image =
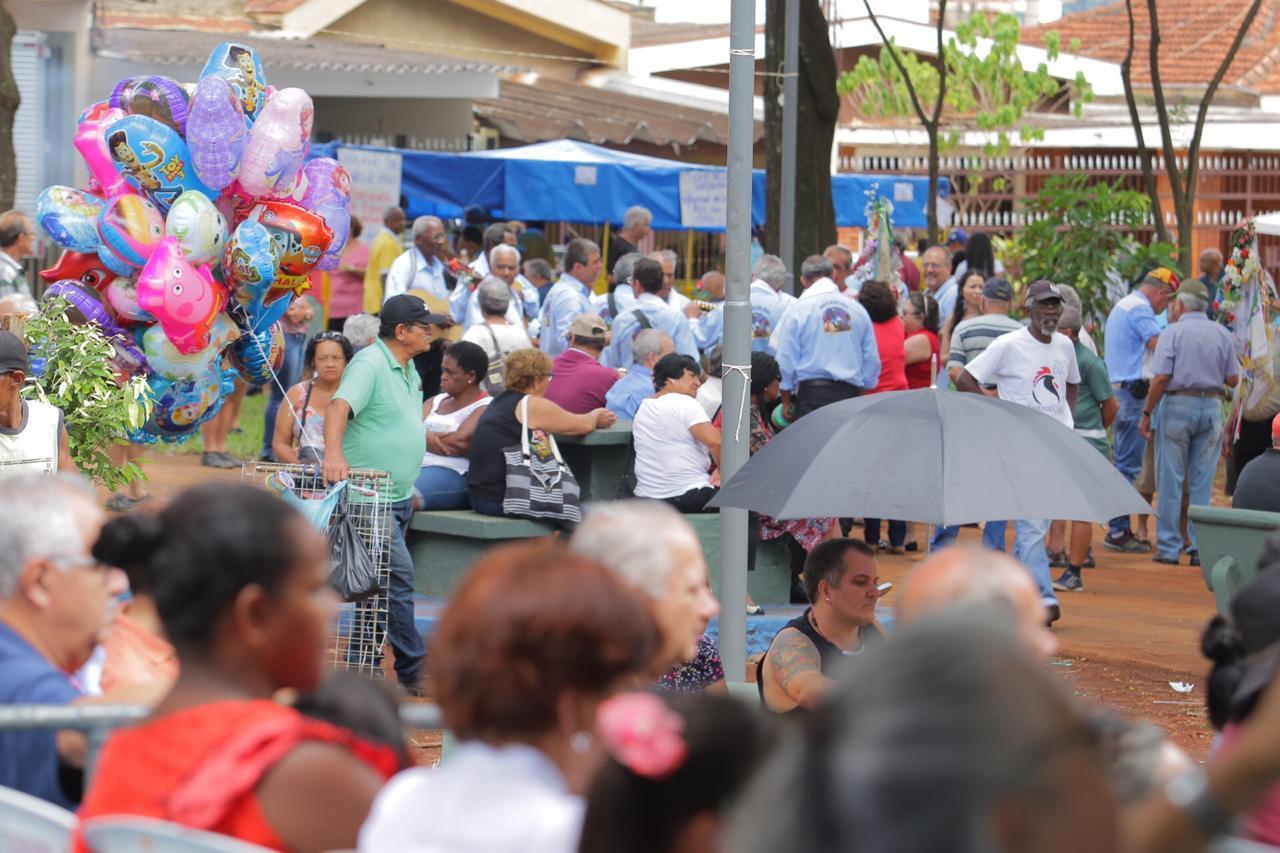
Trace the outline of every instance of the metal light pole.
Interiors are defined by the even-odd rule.
[[[796,278],[793,271],[794,261],[794,242],[796,170],[795,161],[797,126],[798,88],[798,54],[799,0],[786,0],[784,22],[784,49],[783,110],[779,239],[779,254],[787,269],[786,292],[796,295]]]
[[[726,300],[724,313],[722,482],[727,482],[748,458],[748,424],[751,309],[749,299],[755,45],[755,0],[732,0],[731,12],[727,216]],[[727,679],[737,681],[745,679],[746,655],[747,534],[747,510],[723,508],[720,514],[721,547],[719,644]]]

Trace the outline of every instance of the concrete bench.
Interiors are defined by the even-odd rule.
[[[555,437],[563,459],[572,471],[579,485],[582,502],[615,500],[617,489],[625,470],[626,459],[632,435],[631,421],[619,421],[614,426],[584,435],[559,435]]]
[[[1280,525],[1280,513],[1195,505],[1188,508],[1188,518],[1194,525],[1203,576],[1207,587],[1214,595],[1216,607],[1219,613],[1227,614],[1231,599],[1239,588],[1253,579],[1258,570],[1257,561],[1265,541]]]
[[[528,520],[486,516],[468,510],[418,512],[411,519],[408,545],[415,567],[415,588],[418,593],[435,598],[447,598],[457,586],[471,565],[483,552],[496,545],[550,535],[554,531],[550,525]],[[790,589],[790,554],[782,540],[761,543],[757,551],[756,569],[748,574],[748,588],[756,603],[768,605],[788,604]],[[718,513],[685,515],[697,534],[710,570],[713,589],[719,590],[720,533]]]

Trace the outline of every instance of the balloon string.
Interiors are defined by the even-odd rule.
[[[283,402],[287,406],[299,428],[300,435],[299,440],[300,447],[304,446],[303,442],[308,441],[313,448],[317,446],[314,435],[309,433],[308,426],[301,417],[288,396],[287,389],[285,389],[272,365],[268,352],[264,348],[261,340],[257,331],[249,331],[251,337],[263,358],[264,362],[270,373],[272,380],[282,393]]]

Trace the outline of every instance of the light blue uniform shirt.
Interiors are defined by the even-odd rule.
[[[1132,381],[1142,378],[1143,357],[1148,340],[1160,334],[1160,328],[1149,300],[1140,290],[1134,290],[1114,305],[1108,316],[1105,331],[1105,360],[1109,375],[1113,383]]]
[[[688,318],[681,312],[671,307],[655,294],[645,293],[638,296],[633,310],[621,313],[612,326],[612,340],[602,355],[601,361],[610,368],[629,367],[632,363],[632,339],[643,329],[633,313],[638,309],[648,318],[651,328],[664,332],[672,337],[676,352],[698,359],[699,354]]]
[[[749,293],[752,315],[752,350],[764,352],[773,355],[774,351],[769,339],[786,309],[795,299],[789,295],[776,291],[768,284],[761,280],[754,280],[751,284]]]
[[[724,301],[716,303],[711,311],[703,313],[696,321],[691,321],[696,346],[704,353],[722,342],[724,329]]]
[[[950,315],[954,312],[959,289],[956,277],[953,276],[941,285],[934,297],[939,307],[940,326],[946,322]]]
[[[612,386],[606,394],[606,407],[621,420],[633,420],[641,401],[654,394],[653,382],[651,369],[641,364],[633,364],[630,370]]]
[[[450,312],[455,322],[462,324],[465,330],[483,322],[483,317],[478,299],[474,295],[472,288],[459,285],[449,297]],[[534,310],[528,315],[531,319],[537,316],[538,300],[536,289],[520,275],[516,279],[521,285],[522,297],[509,288],[510,301],[505,316],[507,324],[523,327],[522,300],[524,311],[528,312],[531,293]]]
[[[1169,375],[1168,391],[1189,390],[1221,390],[1226,378],[1238,375],[1239,371],[1233,338],[1226,328],[1211,319],[1203,312],[1187,311],[1160,336],[1153,358],[1152,369],[1155,375]]]
[[[636,298],[632,285],[625,283],[618,286],[614,292],[614,304],[619,314],[635,309]],[[592,295],[591,300],[592,310],[599,314],[611,328],[614,320],[613,313],[609,307],[609,293]]]
[[[417,247],[412,247],[395,259],[388,270],[384,291],[383,301],[413,289],[421,290],[441,299],[448,299],[450,295],[444,276],[444,264],[435,256],[428,261]]]
[[[565,272],[548,293],[540,313],[540,349],[553,358],[568,348],[567,333],[574,318],[583,313],[592,311],[590,287]]]
[[[825,278],[812,284],[783,315],[774,334],[774,342],[781,371],[781,389],[794,392],[800,382],[810,380],[829,380],[849,383],[864,389],[873,389],[878,383],[881,365],[873,327],[866,310],[856,301],[841,294],[834,282]]]

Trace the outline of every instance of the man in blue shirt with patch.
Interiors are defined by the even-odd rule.
[[[1178,279],[1167,268],[1157,268],[1149,273],[1137,289],[1119,300],[1108,315],[1105,334],[1105,361],[1120,407],[1112,426],[1114,445],[1114,466],[1132,483],[1141,469],[1146,443],[1138,429],[1149,384],[1143,377],[1144,356],[1155,350],[1160,330],[1156,315],[1164,311],[1179,284]],[[1150,544],[1139,541],[1133,534],[1129,516],[1111,519],[1103,545],[1110,550],[1134,553],[1150,551]]]
[[[642,329],[632,341],[632,365],[626,374],[610,388],[606,395],[606,407],[617,415],[619,419],[632,420],[641,402],[655,393],[653,382],[652,369],[660,358],[675,351],[672,339],[669,335],[656,329]]]
[[[552,359],[568,348],[567,334],[570,324],[580,314],[591,312],[591,289],[603,266],[599,247],[588,239],[576,238],[569,242],[563,258],[564,272],[557,283],[549,290],[540,312],[540,348]]]
[[[781,291],[786,283],[787,274],[785,265],[778,256],[765,254],[756,262],[749,293],[752,315],[752,350],[775,355],[769,339],[786,309],[796,301],[796,297]]]
[[[782,316],[771,342],[775,347],[782,376],[781,385],[784,410],[791,421],[828,404],[855,397],[877,385],[881,366],[872,324],[866,310],[855,300],[842,295],[830,276],[833,270],[830,260],[816,254],[804,260],[801,270],[801,280],[806,290]]]
[[[636,261],[633,272],[633,286],[636,299],[634,309],[619,314],[614,320],[612,328],[612,341],[602,356],[602,362],[607,366],[616,368],[629,366],[633,362],[632,351],[633,339],[641,329],[652,328],[664,332],[673,339],[676,352],[698,360],[699,354],[688,318],[680,311],[667,304],[659,295],[664,285],[663,266],[649,257]]]
[[[67,704],[81,701],[83,691],[71,675],[84,666],[114,619],[114,601],[127,587],[122,571],[98,564],[88,553],[105,519],[89,484],[78,478],[27,474],[0,482],[0,705]],[[0,786],[15,789],[70,810],[80,801],[86,742],[82,734],[44,729],[0,730]],[[98,701],[153,701],[157,696],[107,696]]]

